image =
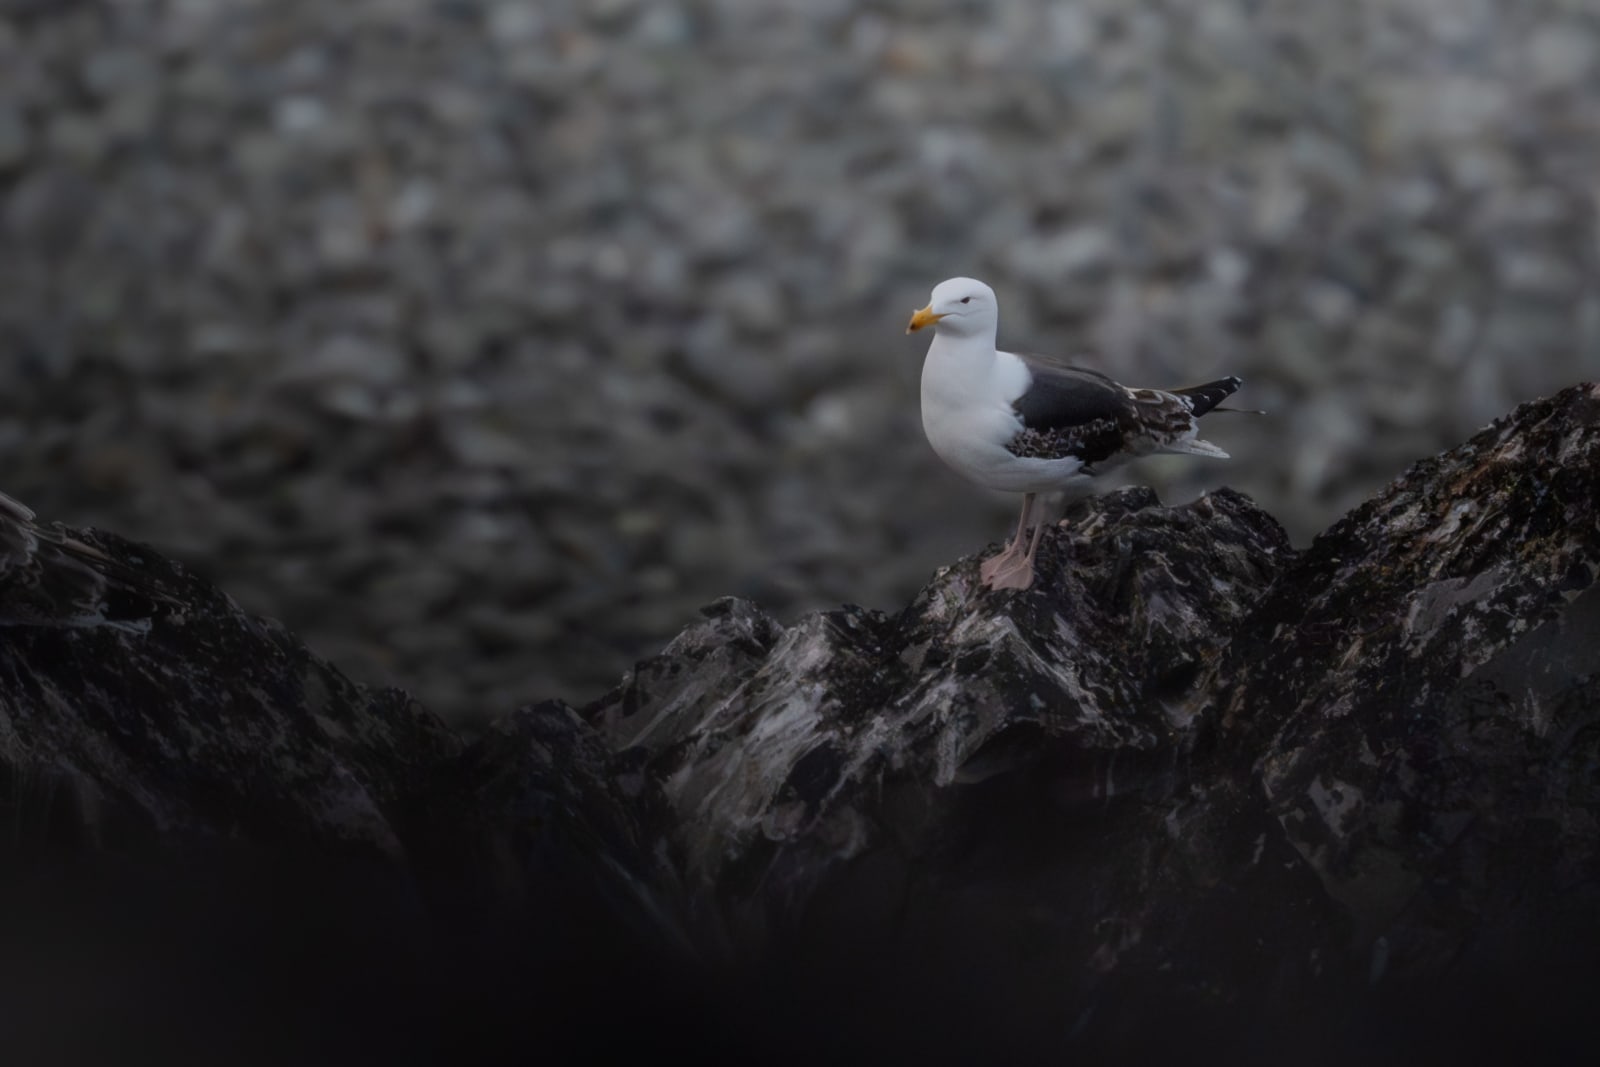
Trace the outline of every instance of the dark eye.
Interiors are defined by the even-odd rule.
[[[970,296],[963,298],[959,301],[962,304],[969,304],[972,298]]]

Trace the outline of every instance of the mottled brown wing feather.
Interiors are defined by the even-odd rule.
[[[1029,388],[1013,405],[1025,428],[1006,446],[1011,453],[1023,458],[1079,458],[1088,468],[1122,454],[1135,455],[1162,449],[1191,431],[1197,415],[1208,411],[1238,387],[1240,379],[1230,378],[1174,392],[1151,389],[1129,389],[1097,371],[1065,365],[1039,357],[1021,356],[1034,378]]]

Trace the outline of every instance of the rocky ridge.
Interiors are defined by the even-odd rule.
[[[1452,451],[1422,462],[1298,553],[1274,519],[1232,490],[1170,508],[1142,489],[1082,500],[1044,543],[1036,589],[999,595],[976,584],[977,556],[942,569],[900,614],[845,607],[783,626],[749,601],[723,599],[603,698],[578,709],[555,700],[517,709],[468,745],[403,693],[362,688],[176,565],[106,534],[82,534],[184,607],[140,635],[113,628],[6,627],[0,634],[0,779],[4,782],[7,934],[88,927],[80,958],[160,976],[138,999],[176,1045],[215,1052],[253,1030],[178,1023],[171,996],[272,1013],[283,1059],[333,1042],[409,1055],[501,1047],[593,1054],[648,1046],[725,1057],[1146,1055],[1186,1047],[1242,1063],[1299,1051],[1316,1062],[1493,1050],[1497,1039],[1552,1051],[1570,1036],[1596,972],[1600,823],[1596,823],[1596,573],[1600,566],[1600,388],[1586,384],[1521,407]],[[0,982],[49,1007],[52,941],[37,934],[9,957]],[[152,963],[137,950],[150,944],[208,945],[220,938],[232,967],[272,995],[242,1000],[238,983],[206,988],[211,958],[195,947]],[[41,1007],[23,1038],[65,1040]],[[640,1028],[607,1026],[624,994]],[[109,978],[79,994],[105,1010]]]

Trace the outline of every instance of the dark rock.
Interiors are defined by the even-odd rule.
[[[1370,953],[1373,981],[1426,983],[1484,950],[1486,940],[1525,935],[1563,910],[1600,916],[1600,836],[1594,768],[1600,755],[1600,590],[1594,585],[1600,554],[1600,389],[1582,387],[1522,407],[1450,453],[1417,466],[1317,539],[1235,637],[1211,687],[1221,700],[1220,746],[1253,762],[1253,786],[1290,843],[1351,921],[1352,951]]]
[[[176,565],[109,535],[71,532],[163,608],[147,628],[43,622],[0,627],[0,793],[8,819],[1,890],[1,1003],[24,1005],[20,1048],[137,1050],[159,1033],[168,1060],[238,1054],[272,1062],[319,1056],[472,1057],[509,1044],[527,1056],[694,1055],[701,1060],[1191,1058],[1333,1062],[1556,1053],[1584,1017],[1600,968],[1599,718],[1600,388],[1583,385],[1519,409],[1456,450],[1423,462],[1297,554],[1274,519],[1228,489],[1175,508],[1138,489],[1079,502],[1043,542],[1039,583],[1023,595],[982,589],[974,556],[941,571],[898,616],[848,606],[782,625],[750,602],[726,598],[591,706],[526,705],[466,744],[398,691],[368,691]],[[107,1025],[85,1037],[52,998],[69,996]],[[121,1003],[147,1024],[133,1031],[111,1007]],[[276,1043],[242,1049],[268,1021]]]
[[[401,691],[359,688],[272,621],[249,617],[210,584],[147,549],[95,530],[73,536],[150,590],[154,622],[142,631],[114,617],[100,625],[67,618],[4,627],[0,658],[5,729],[0,732],[0,772],[9,780],[7,848],[27,854],[64,846],[121,850],[232,838],[292,846],[335,847],[406,869],[406,838],[422,794],[459,755],[461,740]],[[82,567],[47,559],[46,571],[67,574]],[[36,598],[38,591],[8,586],[7,599]],[[79,588],[62,581],[58,595],[76,596]]]
[[[965,786],[1033,762],[1046,750],[1082,754],[1075,781],[1061,783],[1069,803],[1091,804],[1139,789],[1144,768],[1163,766],[1196,709],[1193,681],[1293,553],[1276,522],[1230,490],[1179,508],[1162,508],[1148,490],[1128,490],[1086,503],[1069,516],[1070,528],[1049,541],[1043,558],[1052,591],[1048,597],[1009,598],[979,589],[974,558],[946,570],[896,619],[854,608],[813,615],[784,630],[746,602],[724,602],[587,712],[618,749],[643,749],[682,827],[690,883],[730,900],[756,889],[790,906],[836,866],[883,848],[921,852],[923,828],[943,835],[942,818],[916,828],[876,809],[880,796],[914,787],[917,808],[933,808]]]
[[[666,853],[638,829],[652,794],[569,708],[553,703],[517,710],[469,746],[403,692],[358,687],[273,622],[250,617],[208,583],[145,548],[99,531],[32,530],[21,508],[10,511],[0,588],[9,599],[27,592],[30,625],[0,625],[0,944],[0,1037],[10,1062],[246,1061],[296,1063],[327,1052],[431,1063],[495,1046],[514,1026],[537,1048],[561,1048],[579,1032],[604,977],[632,975],[685,951]],[[67,537],[126,581],[139,580],[156,615],[146,626],[39,616],[36,590],[11,581],[32,533],[47,566],[68,570],[51,552]],[[587,1038],[589,1047],[627,1052],[632,1038],[623,1033]],[[520,996],[542,1005],[531,1020]],[[60,586],[76,598],[82,582]]]

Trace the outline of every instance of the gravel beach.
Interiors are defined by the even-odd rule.
[[[1600,373],[1600,8],[1573,0],[1426,0],[1008,3],[800,0],[377,0],[340,6],[293,0],[0,0],[0,487],[51,519],[102,526],[160,546],[215,580],[249,610],[277,617],[358,679],[402,684],[439,712],[467,724],[537,698],[593,699],[720,595],[749,596],[783,618],[843,602],[895,609],[939,566],[1008,532],[1015,501],[970,488],[940,466],[920,434],[916,381],[927,336],[904,337],[905,318],[945,276],[981,276],[999,292],[1004,347],[1069,353],[1131,384],[1177,385],[1240,374],[1239,404],[1269,411],[1207,422],[1231,462],[1164,457],[1121,472],[1175,502],[1230,484],[1280,518],[1300,545],[1377,486],[1520,402]]]

